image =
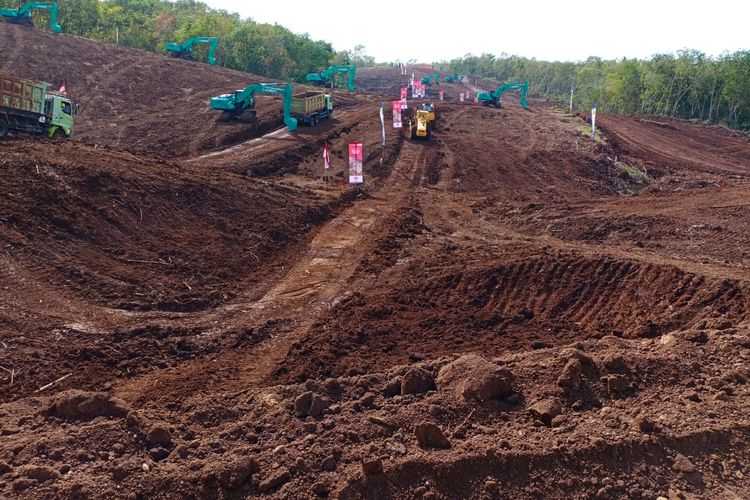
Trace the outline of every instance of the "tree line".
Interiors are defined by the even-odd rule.
[[[242,19],[239,14],[210,8],[204,3],[192,0],[178,0],[173,2],[164,0],[59,0],[59,20],[64,32],[103,42],[113,43],[163,54],[165,42],[181,42],[191,37],[206,36],[219,36],[221,41],[216,55],[218,65],[269,77],[302,81],[308,72],[319,71],[334,63],[347,63],[364,54],[361,45],[353,51],[336,52],[330,43],[311,39],[308,34],[296,34],[280,25],[259,23],[249,19]],[[44,11],[34,11],[34,23],[41,28],[48,27],[48,14]],[[27,0],[0,0],[0,7],[17,7],[24,4]],[[196,59],[205,55],[208,49],[205,45],[196,45],[193,49]]]
[[[745,50],[711,57],[699,51],[687,49],[673,54],[657,54],[646,60],[636,59],[608,60],[592,57],[583,62],[549,62],[515,56],[470,55],[441,63],[437,67],[445,71],[495,78],[502,82],[528,80],[530,91],[552,100],[568,103],[572,88],[574,107],[585,110],[596,104],[601,111],[622,114],[647,114],[698,120],[713,124],[721,123],[735,128],[750,129],[750,51]]]

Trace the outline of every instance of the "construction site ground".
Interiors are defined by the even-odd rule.
[[[0,23],[0,71],[65,85],[82,108],[73,140],[55,141],[19,136],[0,142],[0,498],[424,498],[748,498],[750,483],[750,147],[747,136],[729,129],[657,117],[599,115],[600,132],[593,141],[585,117],[532,97],[526,111],[511,91],[498,109],[457,100],[460,92],[490,89],[490,82],[430,85],[426,94],[440,112],[430,141],[413,141],[390,125],[390,103],[407,80],[396,68],[362,68],[357,74],[355,94],[336,88],[334,118],[291,134],[282,126],[280,98],[259,96],[257,124],[221,123],[208,107],[208,98],[264,79],[245,73]],[[364,142],[364,185],[346,184],[348,144]],[[380,102],[386,102],[386,143],[381,145]],[[329,142],[333,168],[323,172],[322,151]]]

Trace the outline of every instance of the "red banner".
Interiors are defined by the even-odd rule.
[[[393,126],[393,128],[402,128],[401,105],[401,101],[392,101]]]
[[[440,91],[439,94],[439,100],[442,101],[444,100],[444,91]]]
[[[359,142],[349,143],[349,183],[353,184],[358,183],[364,183],[363,170],[363,143]]]

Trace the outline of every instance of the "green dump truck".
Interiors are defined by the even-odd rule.
[[[333,100],[331,96],[326,94],[311,92],[304,92],[293,96],[291,104],[291,116],[308,125],[315,125],[318,121],[331,117],[333,113]]]
[[[50,137],[71,137],[74,117],[78,112],[78,105],[60,93],[50,90],[51,85],[19,78],[5,73],[0,73],[0,139],[4,138],[11,132],[25,132],[38,135],[46,135]]]

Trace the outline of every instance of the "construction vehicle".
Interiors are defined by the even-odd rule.
[[[356,67],[352,65],[351,66],[343,65],[341,66],[332,66],[320,73],[308,73],[306,76],[306,80],[314,84],[325,86],[330,86],[332,89],[335,85],[335,73],[348,73],[347,87],[352,93],[355,89],[354,80],[356,72]]]
[[[520,102],[523,109],[528,109],[528,104],[526,98],[529,82],[525,81],[521,83],[506,83],[499,86],[495,91],[489,92],[479,92],[477,95],[477,100],[486,106],[491,105],[497,107],[501,107],[501,97],[504,91],[508,90],[519,89],[521,90]]]
[[[0,73],[0,139],[5,138],[10,131],[25,132],[40,135],[44,134],[50,137],[71,137],[74,117],[79,111],[78,105],[60,93],[49,90],[52,85],[19,78],[8,74]]]
[[[169,42],[166,43],[165,48],[172,57],[176,57],[184,59],[192,59],[192,49],[194,44],[209,44],[208,59],[209,64],[213,65],[216,64],[215,54],[219,41],[219,37],[193,37],[181,43]]]
[[[18,8],[0,8],[0,17],[2,17],[8,22],[33,27],[32,10],[48,10],[50,13],[50,26],[51,30],[57,33],[63,32],[57,21],[58,15],[58,6],[56,2],[30,2]]]
[[[333,113],[333,100],[331,95],[313,92],[305,92],[292,97],[291,108],[291,113],[292,117],[307,125],[315,125],[321,120],[326,119],[331,117]]]
[[[408,124],[410,136],[411,139],[429,139],[434,128],[437,117],[437,112],[434,105],[432,104],[423,103],[415,112],[413,117],[409,119]]]
[[[210,109],[221,110],[223,115],[219,120],[226,121],[239,120],[249,122],[256,120],[255,99],[255,94],[274,94],[283,96],[283,111],[284,123],[292,133],[297,129],[297,119],[291,116],[292,88],[290,83],[283,84],[275,83],[257,83],[229,94],[224,94],[210,98]]]
[[[444,81],[449,83],[454,82],[463,82],[465,78],[465,75],[457,74],[459,73],[455,73],[451,75],[449,75],[444,77]]]
[[[420,81],[421,83],[426,85],[430,85],[432,80],[434,79],[436,84],[440,84],[439,83],[440,76],[439,73],[434,73],[422,78]]]

